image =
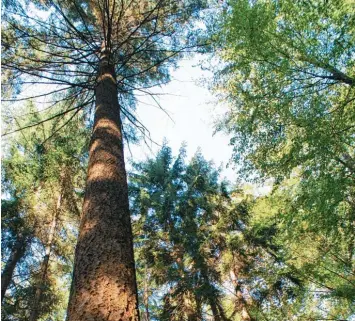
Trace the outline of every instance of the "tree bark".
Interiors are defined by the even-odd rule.
[[[102,48],[98,76],[98,81],[96,89],[96,104],[94,126],[90,145],[88,173],[82,218],[76,250],[72,286],[68,309],[68,321],[139,321],[137,290],[133,250],[133,241],[129,210],[127,180],[124,159],[120,112],[118,101],[116,78],[113,66],[109,64],[109,53]]]
[[[35,321],[38,319],[42,294],[44,289],[47,277],[50,257],[54,238],[61,206],[62,196],[60,193],[57,200],[57,204],[53,216],[50,228],[48,235],[48,239],[46,243],[45,250],[45,255],[42,262],[41,267],[41,274],[39,282],[36,287],[35,295],[32,303],[30,316],[28,321]]]
[[[1,276],[1,302],[3,301],[6,291],[10,284],[12,279],[13,273],[17,264],[24,255],[26,250],[28,240],[26,236],[27,235],[19,234],[13,247],[10,256],[7,261],[4,269]]]

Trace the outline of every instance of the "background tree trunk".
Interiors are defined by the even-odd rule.
[[[223,308],[218,303],[218,299],[213,295],[209,295],[208,300],[213,316],[214,321],[229,321],[226,317],[224,313]],[[209,279],[207,270],[205,266],[202,266],[201,270],[201,274],[205,282],[205,284],[211,287],[211,283]]]
[[[147,265],[145,265],[144,282],[144,289],[143,298],[143,302],[145,309],[144,317],[144,321],[150,321],[149,304],[149,286],[148,281],[149,283],[149,277],[148,272]]]
[[[236,307],[235,312],[239,312],[241,315],[241,321],[255,321],[250,315],[247,308],[247,302],[244,297],[238,280],[237,277],[238,273],[232,269],[231,271],[230,269],[230,275],[233,286],[234,284],[236,299]]]
[[[1,302],[3,301],[6,291],[9,286],[12,279],[13,273],[15,268],[17,264],[24,255],[26,250],[28,240],[26,236],[22,234],[21,234],[19,235],[18,235],[17,239],[13,247],[10,255],[6,263],[5,267],[1,276]]]
[[[221,321],[221,320],[218,310],[216,303],[214,300],[215,299],[209,298],[209,303],[213,316],[213,320],[216,321]]]
[[[35,295],[33,301],[30,314],[29,321],[35,321],[38,319],[40,303],[41,303],[41,298],[46,282],[48,272],[49,262],[52,247],[54,238],[60,210],[62,198],[62,195],[60,194],[57,200],[57,204],[53,216],[48,236],[48,238],[45,249],[45,255],[42,262],[41,267],[41,273],[39,282],[36,287]]]
[[[109,64],[108,52],[103,50],[101,55],[96,92],[96,105],[94,126],[90,145],[87,183],[78,243],[76,248],[73,279],[68,311],[68,321],[107,321],[111,320],[120,321],[139,321],[137,291],[133,250],[133,242],[129,210],[127,180],[125,168],[120,116],[114,67]]]

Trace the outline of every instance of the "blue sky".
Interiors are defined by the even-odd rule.
[[[220,132],[213,135],[214,131],[214,123],[216,119],[225,109],[216,99],[207,88],[207,84],[212,76],[210,72],[203,70],[198,66],[199,56],[196,56],[192,59],[186,59],[181,61],[178,69],[172,72],[172,81],[168,84],[154,90],[155,93],[162,94],[157,97],[162,108],[164,108],[171,118],[157,107],[151,106],[155,104],[153,99],[149,96],[139,97],[140,102],[137,109],[137,114],[140,120],[150,131],[152,139],[161,145],[165,137],[175,156],[184,140],[187,144],[187,155],[190,159],[200,146],[203,156],[208,160],[212,160],[219,167],[222,163],[223,170],[222,175],[233,182],[236,178],[235,172],[232,168],[232,166],[226,167],[232,155],[232,148],[229,144],[229,138]],[[144,143],[138,146],[131,146],[132,155],[135,161],[142,160],[155,155],[159,147],[151,143],[151,151]],[[128,150],[125,156],[130,157]]]

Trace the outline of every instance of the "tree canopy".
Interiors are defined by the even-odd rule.
[[[134,112],[137,95],[152,95],[152,87],[169,82],[169,69],[181,54],[196,50],[203,44],[196,26],[189,19],[199,19],[200,10],[205,4],[199,1],[184,1],[177,3],[173,1],[127,1],[121,0],[75,1],[34,1],[30,2],[14,1],[3,1],[2,71],[6,81],[2,89],[13,95],[4,100],[10,102],[31,99],[42,100],[49,96],[48,108],[59,104],[63,107],[47,119],[62,118],[64,114],[76,115],[94,104],[94,90],[98,80],[98,68],[101,50],[109,52],[109,64],[114,66],[122,116],[127,122],[124,131],[126,136],[135,142],[135,136],[131,132],[134,128],[144,136],[148,136],[148,131],[138,120]],[[25,86],[35,86],[39,91],[24,91]]]
[[[236,1],[231,3],[224,16],[221,31],[214,37],[221,51],[220,58],[223,64],[215,78],[214,87],[225,102],[229,110],[217,126],[231,135],[231,143],[234,147],[233,161],[238,164],[242,176],[259,182],[269,178],[274,182],[274,197],[262,206],[276,206],[275,213],[262,219],[268,221],[273,218],[279,228],[278,234],[289,255],[287,261],[310,272],[318,286],[325,288],[325,297],[347,298],[352,305],[353,278],[354,250],[354,134],[354,31],[355,25],[353,4],[349,1],[281,1]],[[334,305],[339,307],[332,316],[341,315],[343,306],[338,300]]]
[[[349,321],[354,320],[355,286],[354,253],[355,249],[355,8],[352,0],[234,0],[230,1],[158,0],[3,0],[2,5],[2,117],[4,135],[2,161],[2,289],[2,321],[60,321],[233,321],[326,320]],[[208,84],[225,110],[214,128],[229,135],[233,151],[231,162],[238,173],[238,182],[222,179],[222,168],[205,159],[200,149],[189,159],[184,143],[177,154],[165,142],[157,153],[142,161],[131,156],[127,174],[124,147],[128,143],[146,144],[151,135],[135,111],[141,96],[149,96],[164,113],[155,90],[169,82],[180,58],[191,57],[195,52],[204,53],[214,78]],[[247,181],[258,184],[271,183],[272,191],[259,194],[248,188]]]

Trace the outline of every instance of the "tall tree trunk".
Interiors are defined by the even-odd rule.
[[[209,305],[210,305],[213,316],[214,321],[230,321],[226,316],[224,312],[223,308],[217,300],[216,298],[209,297]]]
[[[58,197],[56,207],[53,216],[45,248],[45,255],[42,262],[41,267],[41,274],[39,282],[36,286],[35,296],[32,303],[30,316],[28,321],[37,321],[39,313],[42,294],[45,286],[48,272],[49,262],[50,257],[54,238],[61,206],[62,197],[61,193]]]
[[[12,279],[13,273],[15,268],[17,264],[24,255],[28,244],[28,239],[24,233],[18,235],[15,243],[11,250],[11,253],[7,261],[4,269],[1,276],[1,302],[3,301],[6,291],[9,286]]]
[[[68,321],[135,321],[139,320],[137,291],[133,250],[133,241],[129,210],[127,182],[124,159],[120,114],[117,91],[116,78],[113,66],[109,64],[109,53],[103,49],[101,53],[96,92],[96,105],[94,125],[90,146],[87,182],[82,218],[76,250],[72,286],[68,309]]]

